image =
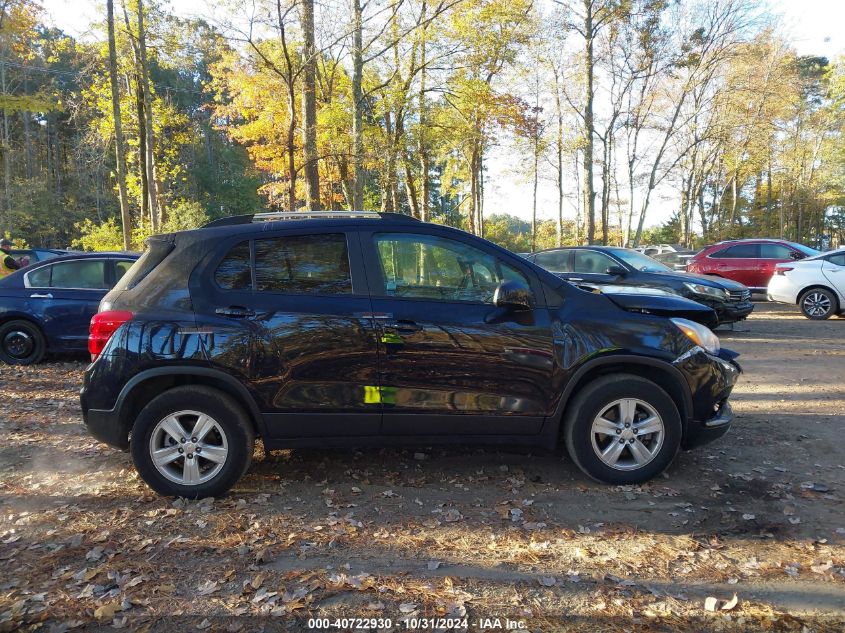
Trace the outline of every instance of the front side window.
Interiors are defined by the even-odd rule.
[[[759,258],[759,244],[739,244],[728,248],[711,255],[712,258],[723,259],[736,259]]]
[[[607,269],[612,266],[618,266],[617,262],[610,257],[600,252],[587,250],[577,250],[574,257],[573,268],[573,273],[590,274],[606,274]]]
[[[300,294],[352,294],[352,285],[346,236],[342,234],[315,234],[290,236],[255,240],[255,275],[256,289],[261,292],[270,292]]]
[[[828,258],[829,262],[837,266],[845,266],[845,253],[841,254],[834,255]]]
[[[117,260],[115,263],[115,283],[117,283],[126,273],[132,266],[136,262],[129,260]]]
[[[429,235],[407,234],[376,234],[375,241],[384,279],[384,293],[388,296],[419,299],[476,302],[492,304],[495,291],[500,282],[514,280],[529,286],[523,274],[495,256],[458,241]]]

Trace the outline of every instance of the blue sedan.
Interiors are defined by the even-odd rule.
[[[87,351],[88,326],[91,318],[97,311],[99,302],[135,262],[137,255],[126,253],[75,253],[38,262],[0,279],[0,360],[10,364],[28,365],[39,362],[47,352],[75,353]]]

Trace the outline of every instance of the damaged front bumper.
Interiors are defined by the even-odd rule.
[[[686,377],[692,398],[692,411],[688,413],[682,443],[683,448],[688,449],[710,442],[724,435],[729,429],[734,417],[732,409],[728,400],[742,370],[736,360],[737,354],[729,350],[720,350],[718,357],[697,346],[681,356],[673,363]]]

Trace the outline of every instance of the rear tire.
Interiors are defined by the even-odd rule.
[[[29,365],[41,362],[46,352],[46,340],[39,327],[33,323],[25,320],[14,320],[4,323],[0,328],[0,360],[10,365]]]
[[[633,375],[620,373],[598,378],[582,388],[567,409],[563,430],[566,447],[575,464],[587,475],[600,482],[617,485],[643,483],[658,475],[668,467],[679,450],[682,433],[681,419],[674,402],[665,391],[653,382]]]
[[[823,288],[813,288],[803,293],[799,301],[799,307],[806,318],[814,320],[825,320],[836,314],[839,310],[838,300],[835,294],[828,290]]]
[[[246,471],[251,463],[254,447],[254,433],[251,422],[243,408],[231,397],[215,389],[202,386],[185,386],[171,389],[156,397],[139,413],[131,432],[130,449],[135,466],[142,479],[158,494],[196,499],[221,495],[231,488]]]

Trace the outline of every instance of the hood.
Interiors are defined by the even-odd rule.
[[[724,278],[683,272],[665,271],[648,273],[668,281],[679,282],[699,283],[707,286],[719,288],[730,291],[733,290],[744,290],[748,287],[738,282]]]
[[[609,300],[625,311],[647,314],[670,318],[683,318],[703,324],[712,329],[718,325],[718,318],[714,310],[696,302],[674,295],[635,294],[617,293],[604,294]]]

